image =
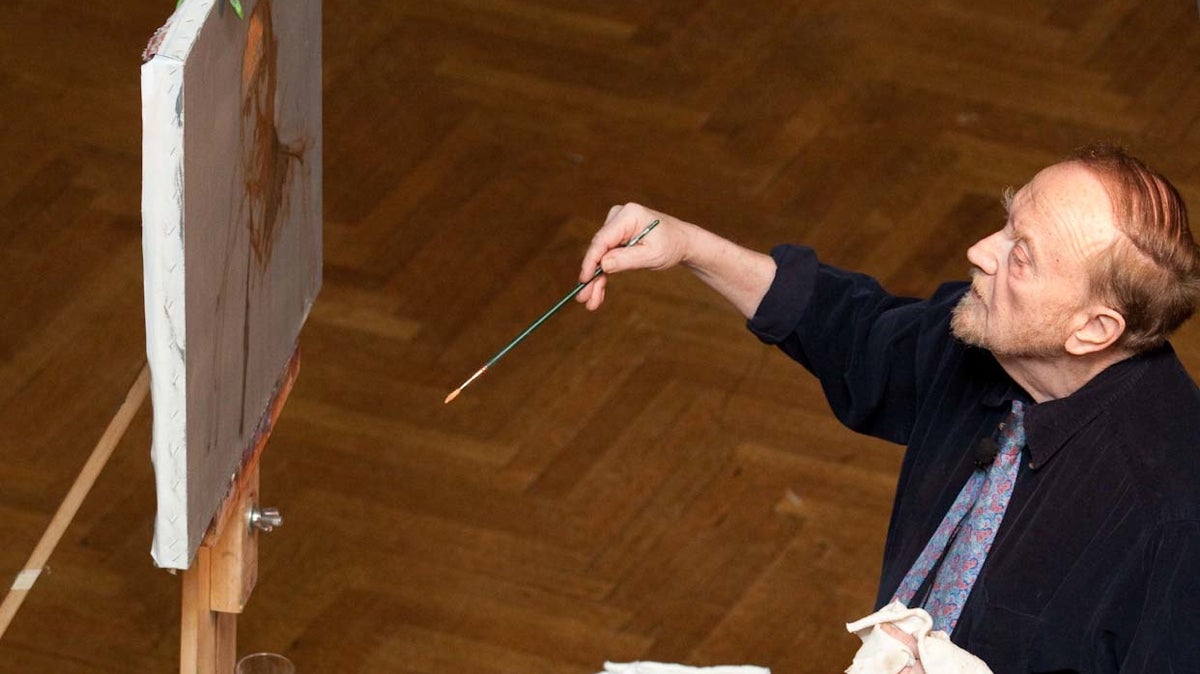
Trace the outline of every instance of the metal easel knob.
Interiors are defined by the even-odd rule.
[[[277,508],[260,508],[256,506],[250,510],[249,517],[249,524],[253,528],[263,532],[269,532],[283,524],[282,516]]]

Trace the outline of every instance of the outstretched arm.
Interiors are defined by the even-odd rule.
[[[605,223],[595,235],[582,260],[580,280],[585,281],[592,277],[598,265],[606,272],[575,297],[590,310],[596,310],[604,301],[608,275],[636,269],[665,269],[681,264],[728,300],[748,319],[752,316],[770,286],[776,271],[775,262],[770,256],[744,248],[688,222],[632,203],[611,208]],[[654,231],[634,246],[626,248],[622,245],[638,234],[655,218],[661,221]]]

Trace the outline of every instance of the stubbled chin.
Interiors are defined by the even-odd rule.
[[[953,335],[965,343],[974,346],[984,346],[983,324],[982,315],[985,311],[983,304],[973,292],[967,292],[953,309],[950,327]]]

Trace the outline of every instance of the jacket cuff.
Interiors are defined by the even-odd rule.
[[[771,285],[758,306],[753,317],[747,321],[747,328],[766,344],[777,344],[795,332],[805,313],[812,296],[819,265],[815,252],[807,246],[779,245],[770,250],[771,257],[775,260],[777,269]]]

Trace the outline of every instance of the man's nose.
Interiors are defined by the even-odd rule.
[[[1000,233],[998,232],[978,241],[968,249],[967,256],[970,263],[988,275],[996,274],[1000,262],[998,239]]]

